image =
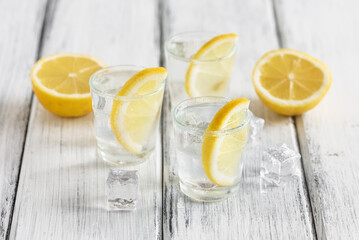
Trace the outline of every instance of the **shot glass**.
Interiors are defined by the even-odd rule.
[[[157,130],[161,111],[165,81],[157,89],[150,93],[144,95],[130,96],[115,96],[126,82],[136,73],[144,69],[145,67],[120,65],[105,68],[98,71],[93,74],[90,79],[90,86],[94,116],[94,124],[97,143],[97,154],[99,158],[109,163],[116,165],[135,165],[143,162],[148,158],[155,148]],[[135,126],[130,122],[125,120],[115,123],[120,125],[114,130],[113,123],[111,119],[112,110],[115,103],[120,103],[120,110],[117,114],[122,114],[120,119],[126,119],[126,116],[134,117],[138,116],[133,111],[134,108],[139,109],[139,105],[148,111],[152,111],[155,117],[151,123],[151,127],[145,129],[139,125]],[[123,131],[119,133],[123,136],[120,142],[113,131]],[[152,102],[150,107],[145,103]],[[137,134],[135,137],[130,134]]]
[[[197,87],[202,88],[209,88],[209,93],[212,87],[214,89],[212,94],[205,94],[212,96],[227,96],[229,90],[230,80],[234,63],[236,50],[237,46],[236,46],[230,51],[223,56],[216,58],[203,60],[197,59],[193,59],[193,57],[204,44],[219,34],[208,32],[189,32],[185,33],[182,33],[175,35],[165,42],[166,61],[167,59],[166,66],[169,72],[168,80],[172,82],[181,82],[184,84],[190,65],[195,67],[200,70],[201,77],[206,78],[206,84]],[[211,69],[218,69],[219,67],[226,69],[226,74],[222,76],[218,80],[218,75],[216,78],[216,72],[206,70]],[[191,97],[197,97],[202,96],[199,94]]]
[[[247,138],[251,116],[251,112],[247,111],[243,121],[236,127],[219,131],[206,131],[209,124],[218,110],[227,103],[231,99],[220,97],[199,97],[185,100],[179,103],[173,110],[172,115],[174,124],[175,144],[179,181],[180,188],[183,193],[193,199],[199,201],[207,201],[205,202],[218,201],[227,198],[238,190],[242,172],[242,165],[241,155]],[[202,158],[202,147],[204,138],[217,138],[219,142],[229,137],[235,137],[238,139],[239,134],[244,137],[243,143],[233,144],[233,151],[239,152],[236,166],[232,166],[232,177],[233,181],[231,185],[223,186],[218,185],[212,182],[206,174],[204,170],[204,164]]]

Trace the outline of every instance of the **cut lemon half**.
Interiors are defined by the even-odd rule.
[[[89,79],[92,74],[98,70],[106,66],[106,64],[97,58],[88,55],[69,53],[62,53],[44,57],[37,61],[33,67],[31,73],[31,78],[34,92],[43,107],[55,114],[68,117],[82,116],[92,111],[91,97],[90,94]]]
[[[116,95],[113,101],[111,116],[111,126],[115,136],[119,143],[127,150],[135,154],[141,153],[149,140],[155,132],[156,127],[160,116],[164,89],[164,82],[167,76],[167,70],[161,67],[156,68],[148,68],[139,72],[130,78]]]
[[[215,115],[204,134],[204,138],[202,148],[202,162],[204,170],[208,178],[215,184],[221,186],[229,186],[234,183],[238,176],[238,169],[243,149],[246,143],[249,127],[249,119],[248,114],[249,100],[245,98],[239,98],[229,102],[220,109]]]
[[[255,89],[259,97],[266,106],[278,113],[291,116],[301,114],[315,107],[322,99],[328,91],[332,82],[332,78],[331,73],[327,66],[314,57],[299,51],[288,49],[278,49],[267,53],[257,62],[253,70],[252,81]]]
[[[238,37],[235,33],[225,34],[217,36],[213,38],[203,45],[193,57],[188,68],[185,79],[185,88],[187,93],[190,97],[207,96],[224,96],[228,88],[229,80],[232,72],[234,61],[236,44]]]

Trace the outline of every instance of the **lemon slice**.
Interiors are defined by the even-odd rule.
[[[58,115],[63,116],[71,117],[84,115],[92,111],[91,97],[90,94],[89,79],[92,74],[98,70],[106,66],[106,64],[97,58],[88,55],[69,53],[62,53],[44,57],[37,61],[33,67],[31,73],[31,78],[34,92],[38,99],[44,108]]]
[[[164,82],[167,75],[167,70],[161,67],[157,68],[148,68],[139,72],[130,78],[116,95],[113,104],[111,115],[111,126],[115,136],[119,143],[127,150],[135,154],[141,153],[149,138],[155,131],[161,111],[164,87]]]
[[[278,113],[286,115],[296,115],[301,114],[315,107],[322,99],[329,90],[332,80],[331,72],[324,64],[315,58],[299,51],[288,49],[281,49],[267,52],[256,64],[253,70],[252,81],[255,89],[259,97],[266,106]]]
[[[217,36],[210,40],[202,46],[192,59],[186,74],[185,81],[185,88],[187,93],[190,97],[207,96],[224,96],[228,88],[229,81],[232,71],[235,56],[234,52],[238,36],[232,33],[230,34],[225,34]]]
[[[202,148],[202,162],[204,170],[208,178],[215,184],[221,186],[229,186],[234,183],[238,175],[238,169],[242,152],[247,140],[249,125],[248,112],[249,100],[245,98],[239,98],[229,102],[220,109],[215,115],[204,134],[204,138]],[[233,129],[226,133],[218,133],[217,131],[227,130],[229,129]]]

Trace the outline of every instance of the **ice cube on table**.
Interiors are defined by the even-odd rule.
[[[260,141],[262,132],[264,125],[265,122],[264,119],[257,117],[256,116],[252,114],[248,136],[248,144],[254,146],[254,145],[258,145]]]
[[[136,209],[136,204],[138,192],[138,177],[137,170],[110,169],[106,183],[107,193],[108,210],[112,211],[115,210],[132,210]]]
[[[299,174],[299,167],[297,162],[299,161],[301,157],[300,154],[289,148],[285,143],[281,145],[276,147],[272,147],[267,149],[263,151],[260,174],[262,180],[266,181],[268,183],[278,186],[283,185],[290,178]]]

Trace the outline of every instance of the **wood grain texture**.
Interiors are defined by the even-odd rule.
[[[170,112],[174,102],[185,97],[183,83],[171,83],[169,93],[166,97],[164,112],[164,160],[164,224],[164,239],[315,239],[309,203],[302,173],[283,187],[268,189],[266,194],[261,193],[259,173],[261,150],[255,151],[247,155],[245,160],[243,177],[239,193],[225,201],[217,203],[203,203],[193,202],[179,191],[176,170],[176,162],[173,143],[173,132]],[[271,2],[266,0],[244,1],[227,0],[223,1],[178,1],[172,0],[165,2],[164,11],[164,35],[166,39],[173,34],[186,31],[197,30],[217,31],[221,33],[234,32],[239,35],[239,47],[235,70],[232,80],[232,97],[247,97],[252,101],[251,110],[257,115],[265,119],[266,123],[263,135],[262,148],[285,142],[292,148],[297,149],[295,129],[292,119],[278,115],[265,108],[255,95],[251,82],[251,71],[256,61],[267,51],[278,47],[274,20]],[[301,169],[301,161],[296,163]]]
[[[13,1],[0,1],[0,14],[1,18],[0,27],[0,70],[1,74],[0,85],[0,185],[0,239],[4,239],[9,226],[13,207],[19,170],[28,120],[32,92],[29,74],[31,67],[37,57],[38,43],[40,36],[45,10],[46,0],[38,0],[30,2],[25,0],[17,0]]]
[[[297,49],[310,54],[318,58],[328,65],[333,75],[333,83],[328,94],[316,108],[305,114],[296,118],[306,177],[310,193],[318,239],[359,239],[359,179],[358,175],[359,167],[358,157],[359,153],[358,145],[359,141],[359,109],[356,104],[359,100],[358,89],[357,71],[359,64],[359,32],[357,28],[359,21],[359,2],[354,0],[342,2],[338,0],[300,1],[276,1],[276,8],[281,35],[284,47]]]
[[[162,196],[161,182],[162,166],[161,148],[159,139],[154,157],[144,164],[137,167],[139,172],[140,190],[138,208],[133,212],[108,212],[105,207],[106,202],[105,183],[109,166],[96,159],[95,148],[95,140],[92,114],[79,118],[61,118],[46,111],[34,97],[19,184],[10,239],[157,239],[161,238]],[[41,55],[52,54],[58,52],[77,52],[90,54],[99,57],[110,65],[121,64],[132,64],[150,66],[158,66],[159,56],[159,37],[156,1],[141,0],[131,1],[117,1],[83,0],[68,2],[70,1],[52,1]]]

